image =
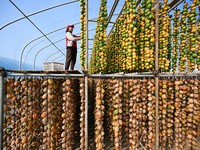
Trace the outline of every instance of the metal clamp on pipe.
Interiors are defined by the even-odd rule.
[[[156,70],[154,71],[153,72],[154,77],[158,77],[159,75],[159,71]]]
[[[7,75],[7,71],[4,69],[6,68],[0,67],[0,76],[6,77]]]
[[[85,76],[89,77],[88,71],[84,70],[82,70],[82,71],[84,75]]]

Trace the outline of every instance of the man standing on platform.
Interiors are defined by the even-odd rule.
[[[81,39],[81,37],[80,36],[76,36],[72,34],[74,26],[75,25],[67,25],[66,28],[66,47],[67,51],[66,58],[65,66],[65,70],[68,70],[69,68],[70,62],[71,64],[71,70],[74,70],[75,62],[76,64],[77,50],[77,43],[76,41]]]

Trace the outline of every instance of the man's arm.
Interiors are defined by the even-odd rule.
[[[72,33],[68,32],[66,34],[67,38],[71,41],[76,41],[82,39],[79,37],[74,37]]]
[[[74,35],[74,37],[78,37],[81,38],[81,36],[78,36]]]

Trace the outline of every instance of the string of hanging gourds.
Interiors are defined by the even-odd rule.
[[[107,0],[101,0],[99,15],[97,21],[96,32],[94,38],[94,42],[89,69],[89,73],[95,74],[100,72],[107,73],[125,72],[129,73],[134,72],[149,72],[154,71],[155,65],[155,28],[156,30],[155,21],[155,0],[144,0],[138,5],[136,5],[136,0],[127,0],[120,17],[116,21],[114,25],[114,30],[110,34],[108,38],[106,34],[107,18]],[[200,26],[199,11],[200,9],[199,0],[193,0],[193,2],[184,3],[179,6],[180,9],[175,9],[173,13],[169,12],[170,9],[168,0],[165,0],[159,3],[159,69],[161,72],[180,71],[192,71],[196,69],[200,70],[200,53],[199,40]],[[84,48],[80,55],[85,54]],[[85,23],[83,20],[82,24],[84,28]],[[85,8],[80,11],[83,13]],[[80,62],[84,64],[84,60]],[[81,47],[84,47],[84,43]],[[81,59],[85,57],[81,57]]]

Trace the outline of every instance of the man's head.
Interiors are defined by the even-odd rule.
[[[66,28],[66,33],[67,31],[72,32],[73,31],[74,25],[67,25]]]
[[[73,30],[72,26],[69,26],[68,29],[69,32],[72,32]]]

